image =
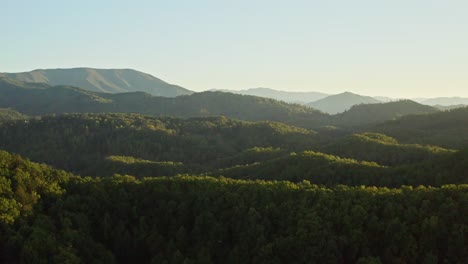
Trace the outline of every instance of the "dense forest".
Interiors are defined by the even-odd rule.
[[[412,115],[404,116],[398,119],[384,122],[374,125],[370,128],[365,128],[369,131],[383,133],[406,143],[414,143],[434,145],[458,149],[462,147],[468,147],[468,107],[464,107],[427,115]]]
[[[0,148],[29,157],[35,161],[45,163],[84,176],[111,176],[115,174],[129,174],[140,178],[150,176],[171,176],[183,173],[217,175],[245,179],[284,180],[298,182],[305,179],[325,185],[344,184],[355,186],[369,185],[398,187],[403,184],[417,186],[421,184],[436,186],[453,183],[468,183],[465,178],[459,176],[459,171],[443,168],[443,164],[459,159],[460,154],[455,150],[440,147],[415,144],[401,144],[395,139],[382,134],[372,133],[353,134],[345,136],[336,136],[274,122],[248,122],[219,117],[182,119],[178,118],[144,116],[136,114],[70,114],[57,116],[46,116],[0,124]],[[436,163],[439,167],[426,165]]]
[[[362,263],[466,263],[468,253],[468,108],[442,111],[407,100],[385,103],[356,105],[343,113],[330,115],[308,107],[264,98],[219,92],[205,92],[171,98],[159,97],[139,92],[116,94],[97,93],[74,87],[20,82],[0,77],[0,215],[0,263]]]
[[[468,212],[468,185],[449,185],[438,188],[424,187],[403,187],[395,189],[386,188],[337,186],[328,188],[303,181],[296,184],[286,181],[247,181],[219,178],[186,176],[139,179],[128,176],[116,176],[109,178],[82,178],[33,163],[5,152],[0,152],[1,185],[0,232],[3,238],[0,244],[0,262],[5,263],[237,263],[392,263],[464,263],[468,255],[466,244],[466,216]]]
[[[185,165],[196,171],[212,168],[225,164],[236,165],[235,157],[241,152],[256,147],[271,147],[294,151],[312,148],[319,140],[316,132],[273,122],[260,122],[256,123],[232,120],[222,117],[184,119],[151,117],[134,114],[73,114],[60,116],[50,116],[32,119],[27,121],[13,121],[0,124],[0,148],[27,156],[35,161],[42,162],[83,175],[106,176],[121,172],[118,166],[126,166],[130,163],[142,167],[155,166],[155,162],[167,162],[166,167],[174,163],[174,173]],[[150,174],[142,174],[142,176],[160,176],[173,174],[160,174],[152,170]],[[125,162],[110,158],[110,156],[130,157]],[[136,158],[152,162],[137,162]]]

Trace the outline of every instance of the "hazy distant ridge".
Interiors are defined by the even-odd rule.
[[[364,96],[356,94],[349,92],[345,92],[343,93],[329,96],[306,105],[330,114],[335,114],[343,112],[351,108],[352,106],[360,104],[371,104],[380,103],[380,101],[374,98],[368,96]]]
[[[224,89],[214,90],[217,91],[228,92],[237,94],[250,95],[268,98],[274,99],[286,102],[295,103],[300,103],[304,104],[309,102],[319,100],[329,95],[324,93],[318,92],[302,92],[288,91],[276,90],[268,88],[251,88],[244,90],[230,90]]]

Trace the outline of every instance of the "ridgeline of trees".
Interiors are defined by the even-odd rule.
[[[339,126],[350,127],[362,126],[368,124],[377,123],[388,120],[392,120],[409,115],[419,115],[432,114],[441,111],[434,107],[420,104],[410,100],[401,100],[397,101],[384,103],[364,104],[353,105],[348,111],[333,116],[333,123]]]
[[[351,159],[346,159],[322,153],[308,151],[298,153],[292,153],[287,156],[265,161],[242,166],[240,165],[218,171],[218,174],[229,178],[240,179],[284,180],[295,182],[300,182],[303,180],[307,180],[317,184],[333,185],[342,184],[354,186],[365,185],[390,185],[390,178],[385,180],[385,175],[388,174],[386,168],[376,163],[363,161],[361,162]]]
[[[188,167],[194,173],[206,171],[224,164],[228,166],[237,160],[242,163],[246,157],[236,157],[243,151],[256,147],[285,149],[289,152],[313,148],[318,141],[317,132],[273,122],[261,122],[253,123],[233,120],[222,117],[185,119],[148,117],[136,114],[72,114],[54,117],[50,116],[32,119],[28,121],[7,122],[0,125],[0,148],[23,155],[35,161],[42,162],[70,171],[84,175],[97,176],[109,176],[115,173],[126,173],[122,168],[130,166],[108,158],[111,156],[124,156],[152,162],[134,164],[131,171],[137,177],[171,175],[182,172],[180,163]],[[166,162],[163,169],[151,170],[161,162]],[[254,151],[249,156],[255,156]]]
[[[368,131],[382,133],[395,138],[404,143],[413,143],[435,145],[455,149],[461,149],[468,146],[468,107],[445,111],[429,115],[415,115],[405,116],[395,120],[385,122],[365,129]]]
[[[143,116],[138,114],[70,114],[58,116],[48,116],[26,120],[5,122],[0,125],[0,148],[83,176],[111,176],[115,174],[130,174],[138,178],[147,177],[170,176],[187,173],[196,174],[220,175],[240,179],[284,180],[296,182],[306,179],[318,184],[334,185],[345,184],[354,186],[369,185],[398,187],[402,185],[416,186],[420,184],[438,186],[445,184],[468,183],[468,177],[456,166],[467,164],[458,152],[438,147],[412,144],[400,144],[394,139],[383,134],[367,133],[335,138],[306,129],[270,122],[253,122],[238,121],[221,117],[181,119]]]
[[[285,181],[248,181],[219,178],[184,176],[136,180],[130,176],[118,176],[103,179],[80,178],[30,162],[4,152],[0,152],[1,185],[0,220],[0,262],[5,263],[262,263],[393,263],[397,262],[416,263],[464,263],[468,256],[466,242],[468,185],[448,185],[440,188],[420,187],[402,187],[397,189],[341,186],[327,188],[304,181],[296,184]]]
[[[354,134],[335,140],[327,144],[320,148],[321,151],[343,157],[356,159],[358,160],[373,161],[383,165],[392,166],[407,165],[425,161],[436,160],[441,157],[448,156],[456,151],[434,146],[430,146],[415,144],[401,144],[395,139],[382,134],[366,132],[368,133]]]
[[[0,78],[0,107],[12,107],[0,110],[0,148],[26,158],[0,150],[0,263],[330,263],[465,263],[468,258],[468,206],[468,108],[442,112],[407,101],[354,107],[345,113],[333,116],[305,107],[263,98],[216,92],[209,92],[171,98],[156,97],[143,93],[108,94],[91,92],[73,87],[18,82]],[[375,125],[387,119],[396,119]]]

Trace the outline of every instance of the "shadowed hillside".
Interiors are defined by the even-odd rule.
[[[190,167],[193,172],[205,171],[218,166],[242,160],[242,157],[237,157],[241,152],[256,147],[266,148],[271,147],[292,151],[310,149],[318,142],[318,135],[312,131],[279,123],[267,122],[252,123],[228,119],[223,117],[215,118],[198,118],[186,119],[149,117],[135,114],[72,114],[74,115],[52,116],[32,119],[28,122],[5,122],[0,125],[0,148],[21,154],[35,161],[42,162],[83,175],[106,176],[116,173],[125,173],[125,167],[136,176],[151,176],[172,175],[186,171],[182,164]]]
[[[366,130],[376,132],[385,134],[395,138],[404,143],[413,143],[439,146],[456,149],[460,149],[468,146],[468,108],[461,108],[452,110],[440,112],[428,115],[412,115],[403,117],[396,120],[386,122],[371,127]]]
[[[410,100],[401,100],[392,102],[371,104],[361,104],[352,106],[351,109],[339,114],[333,116],[333,121],[336,125],[347,126],[356,126],[396,119],[408,115],[412,115],[429,114],[439,112],[438,108],[417,103]]]
[[[440,157],[451,155],[455,151],[434,146],[426,146],[415,144],[401,144],[395,139],[382,134],[372,133],[364,133],[360,134],[354,134],[332,142],[321,148],[321,151],[347,158],[351,158],[359,160],[373,161],[383,165],[393,166],[416,163],[431,160],[433,161]]]

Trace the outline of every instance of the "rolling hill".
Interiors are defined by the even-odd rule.
[[[295,182],[307,180],[317,184],[327,184],[331,185],[340,184],[354,185],[375,184],[382,181],[381,177],[385,176],[387,172],[387,168],[372,162],[361,162],[351,159],[345,159],[335,156],[317,152],[309,151],[298,153],[291,153],[290,155],[258,163],[250,164],[242,166],[235,166],[230,168],[219,170],[217,174],[231,178],[240,179],[284,180]]]
[[[27,83],[0,78],[0,108],[8,108],[30,116],[50,114],[73,113],[137,113],[155,116],[197,117],[223,116],[248,121],[270,121],[279,122],[310,129],[317,129],[328,126],[354,130],[378,123],[399,118],[408,115],[434,113],[440,111],[434,107],[423,105],[407,100],[385,103],[354,105],[351,109],[333,116],[312,108],[296,104],[290,104],[272,99],[238,94],[219,92],[204,92],[171,98],[155,96],[142,92],[135,92],[114,94],[93,92],[70,86],[50,86],[38,83]]]
[[[0,108],[0,122],[4,121],[15,120],[24,120],[29,118],[29,117],[14,110],[6,108],[7,109],[4,109]]]
[[[455,151],[439,147],[431,146],[426,146],[415,144],[401,144],[395,139],[382,134],[374,133],[363,133],[350,135],[332,142],[319,149],[323,152],[339,156],[345,158],[350,158],[358,160],[372,161],[387,166],[398,166],[438,159],[438,158],[451,155]]]
[[[83,68],[72,68],[70,69],[41,69],[28,72],[14,73],[0,73],[0,77],[2,76],[11,79],[23,82],[32,82],[48,84],[52,86],[61,85],[79,87],[89,91],[111,93],[133,92],[138,91],[146,92],[153,95],[169,97],[192,94],[193,92],[182,87],[167,83],[151,75],[131,69],[105,69]]]
[[[408,115],[412,115],[429,114],[439,112],[438,108],[417,103],[410,100],[399,100],[401,101],[396,101],[384,103],[368,104],[360,104],[352,106],[350,109],[342,113],[337,114],[332,117],[334,124],[342,126],[360,126],[368,124],[382,122],[388,120],[393,120]]]
[[[329,116],[319,111],[296,104],[289,104],[271,99],[258,97],[219,92],[205,92],[171,98],[154,96],[141,92],[124,93],[114,94],[91,92],[78,88],[67,86],[55,86],[47,88],[36,89],[29,87],[14,85],[4,79],[0,79],[0,107],[5,108],[9,107],[26,114],[33,115],[86,112],[96,113],[101,112],[138,113],[149,115],[161,115],[183,117],[225,116],[248,121],[259,121],[266,120],[286,123],[309,128],[322,124]]]
[[[398,119],[371,126],[366,130],[385,134],[395,138],[402,143],[411,143],[433,145],[456,149],[460,149],[468,146],[468,108],[461,108],[425,115],[411,115],[402,117]]]
[[[343,112],[351,108],[352,106],[360,104],[370,104],[381,103],[378,100],[368,96],[364,96],[356,94],[349,92],[345,92],[343,93],[329,96],[324,98],[307,104],[307,106],[317,109],[330,114],[335,114]]]
[[[68,115],[50,116],[32,118],[27,122],[5,122],[0,124],[0,148],[23,155],[37,162],[42,162],[67,170],[85,175],[98,175],[109,176],[115,173],[131,172],[137,176],[154,176],[171,175],[183,172],[190,168],[192,173],[230,163],[229,159],[239,161],[245,158],[257,160],[256,156],[265,156],[263,151],[250,152],[248,157],[238,157],[240,153],[256,147],[265,148],[272,147],[292,151],[310,149],[318,142],[318,136],[316,132],[279,123],[267,122],[247,122],[218,117],[184,119],[164,117],[152,117],[135,114],[72,114]]]
[[[2,193],[0,200],[0,230],[3,239],[0,248],[0,263],[242,263],[244,259],[254,263],[308,263],[312,259],[320,263],[391,263],[396,259],[410,260],[407,263],[420,263],[420,259],[446,263],[464,263],[466,259],[465,230],[468,211],[466,204],[468,185],[450,185],[439,187],[418,187],[380,188],[372,186],[320,186],[305,180],[295,183],[284,181],[248,181],[223,178],[185,176],[137,179],[129,175],[98,178],[83,178],[23,159],[0,150],[0,185]],[[374,165],[313,153],[303,153],[292,157],[294,168],[308,167],[294,161],[310,161],[314,164],[324,164],[324,168],[339,168],[343,177],[337,178],[348,181],[352,178],[365,179],[363,175],[346,176],[343,172],[350,167],[360,167],[369,172]]]

